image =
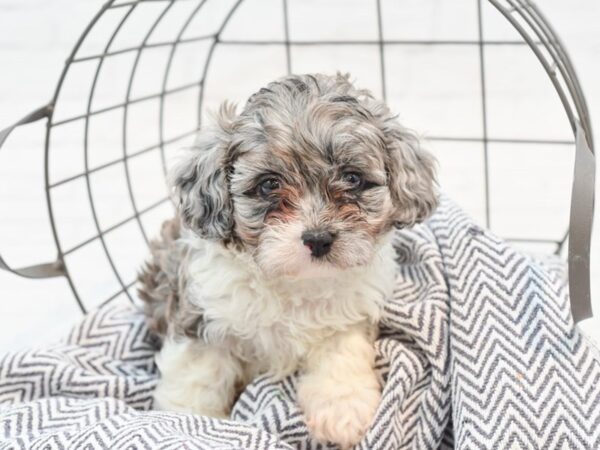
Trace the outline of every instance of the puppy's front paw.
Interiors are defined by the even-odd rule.
[[[347,449],[359,443],[371,424],[380,401],[381,393],[378,385],[371,382],[364,385],[336,385],[330,382],[317,386],[318,380],[314,379],[303,383],[299,386],[298,393],[299,402],[304,412],[306,423],[312,436],[319,441],[336,443],[343,449]]]
[[[207,389],[198,389],[193,386],[184,386],[182,390],[182,386],[169,386],[165,383],[160,382],[158,385],[153,398],[153,409],[158,410],[169,411],[200,415],[209,417],[225,419],[229,418],[229,413],[223,403],[214,393]]]

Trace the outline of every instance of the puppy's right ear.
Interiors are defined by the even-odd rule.
[[[235,106],[225,103],[220,108],[214,126],[200,132],[194,146],[187,149],[170,171],[169,180],[183,222],[200,236],[205,238],[217,240],[224,240],[230,237],[233,227],[232,206],[227,175],[227,162],[232,133],[232,123],[235,116]]]

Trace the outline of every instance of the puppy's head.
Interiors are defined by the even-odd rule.
[[[264,272],[270,275],[314,275],[369,264],[383,238],[393,226],[410,226],[425,219],[437,205],[434,176],[435,164],[432,156],[420,148],[418,139],[397,122],[385,104],[374,99],[368,91],[355,89],[345,76],[304,75],[287,77],[272,83],[252,96],[241,113],[236,115],[234,107],[226,104],[220,109],[215,126],[201,132],[196,146],[188,151],[170,173],[184,223],[202,237],[236,245],[250,253]]]

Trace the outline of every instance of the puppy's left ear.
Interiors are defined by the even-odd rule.
[[[224,103],[218,112],[214,126],[203,130],[199,133],[195,145],[185,151],[185,153],[169,172],[169,181],[183,222],[200,236],[204,238],[216,240],[226,240],[231,236],[233,225],[233,206],[229,191],[227,168],[232,132],[232,123],[235,116],[235,107],[230,104]]]
[[[384,131],[388,153],[388,183],[395,209],[393,220],[398,227],[409,227],[426,219],[435,209],[438,203],[438,196],[436,186],[436,170],[437,162],[431,154],[420,146],[420,141],[416,135],[410,131],[405,129],[392,117],[385,121]]]

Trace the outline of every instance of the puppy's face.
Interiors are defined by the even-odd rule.
[[[273,110],[260,111],[265,127],[247,130],[236,138],[230,180],[235,234],[253,253],[260,266],[268,273],[307,274],[326,273],[335,268],[344,268],[365,264],[372,258],[376,245],[382,234],[390,228],[394,209],[387,183],[384,137],[379,129],[356,113],[357,105],[353,99],[336,100],[317,101],[298,110],[289,120],[273,120]]]
[[[251,97],[241,114],[236,116],[232,107],[221,108],[217,128],[201,133],[198,143],[174,169],[171,178],[180,202],[180,211],[185,222],[202,237],[234,243],[250,254],[267,275],[318,276],[370,263],[383,238],[394,225],[408,226],[424,219],[436,205],[433,159],[419,147],[418,140],[395,121],[384,104],[373,99],[368,92],[356,90],[345,77],[309,76],[289,77],[269,85]]]

